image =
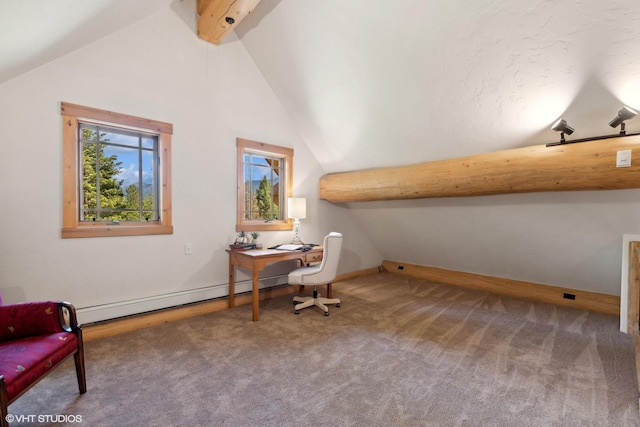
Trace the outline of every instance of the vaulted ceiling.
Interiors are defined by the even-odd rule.
[[[44,1],[38,0],[10,0],[0,3],[0,83],[89,44],[116,31],[120,30],[172,5],[173,0],[93,0],[89,1],[63,0]]]
[[[640,63],[634,59],[640,55],[640,3],[629,1],[590,1],[552,2],[540,0],[511,2],[488,0],[471,4],[463,0],[441,1],[402,0],[394,3],[360,0],[293,1],[263,0],[236,32],[294,119],[314,153],[328,172],[404,164],[462,156],[555,141],[560,136],[549,128],[562,115],[576,130],[573,139],[616,133],[607,124],[623,104],[640,108]],[[640,130],[640,119],[628,122],[628,130]]]
[[[634,61],[640,52],[640,3],[622,0],[603,2],[595,0],[554,4],[541,0],[510,2],[487,0],[470,6],[462,0],[444,1],[402,0],[390,5],[386,2],[326,0],[254,0],[225,2],[250,14],[233,28],[291,116],[325,170],[329,172],[430,161],[550,142],[559,137],[548,128],[561,115],[575,128],[574,139],[614,133],[607,123],[623,104],[640,108],[640,66]],[[93,0],[87,3],[74,0],[6,0],[0,6],[0,83],[167,8],[182,9],[188,5],[196,15],[196,0]],[[628,131],[640,129],[640,120],[628,122]],[[201,0],[197,5],[202,9],[214,2]]]

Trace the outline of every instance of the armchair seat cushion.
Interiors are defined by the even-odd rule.
[[[59,332],[51,334],[34,336],[15,340],[0,342],[0,375],[3,375],[7,384],[7,396],[10,401],[24,390],[37,381],[69,355],[75,352],[78,347],[78,337],[72,332]]]

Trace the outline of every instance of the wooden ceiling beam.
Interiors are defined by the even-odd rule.
[[[320,198],[335,203],[446,197],[474,196],[496,194],[554,191],[602,190],[640,188],[640,135],[634,135],[547,147],[543,145],[508,150],[465,157],[404,166],[327,174],[320,179],[319,187]],[[617,156],[619,151],[631,151],[631,164],[627,167],[617,167]]]
[[[197,0],[197,12],[199,16],[198,23],[198,37],[214,44],[220,44],[224,37],[247,16],[251,13],[261,0]]]

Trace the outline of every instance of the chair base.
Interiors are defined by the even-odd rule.
[[[293,299],[294,303],[300,303],[295,305],[294,310],[294,314],[299,314],[300,310],[308,307],[315,306],[323,310],[325,316],[329,315],[327,304],[334,304],[338,307],[340,307],[340,299],[334,298],[324,298],[319,295],[315,289],[312,297],[304,297],[294,296]]]

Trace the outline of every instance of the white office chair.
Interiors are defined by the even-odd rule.
[[[316,306],[323,310],[325,317],[329,315],[328,309],[326,304],[334,304],[340,308],[340,299],[335,299],[323,298],[318,295],[317,285],[326,285],[329,287],[335,278],[339,261],[343,237],[341,233],[332,232],[324,237],[323,246],[323,259],[319,265],[303,267],[297,269],[291,272],[288,277],[289,284],[296,285],[314,285],[313,297],[303,297],[295,296],[292,300],[296,303],[294,313],[299,314],[300,310],[312,306]]]

